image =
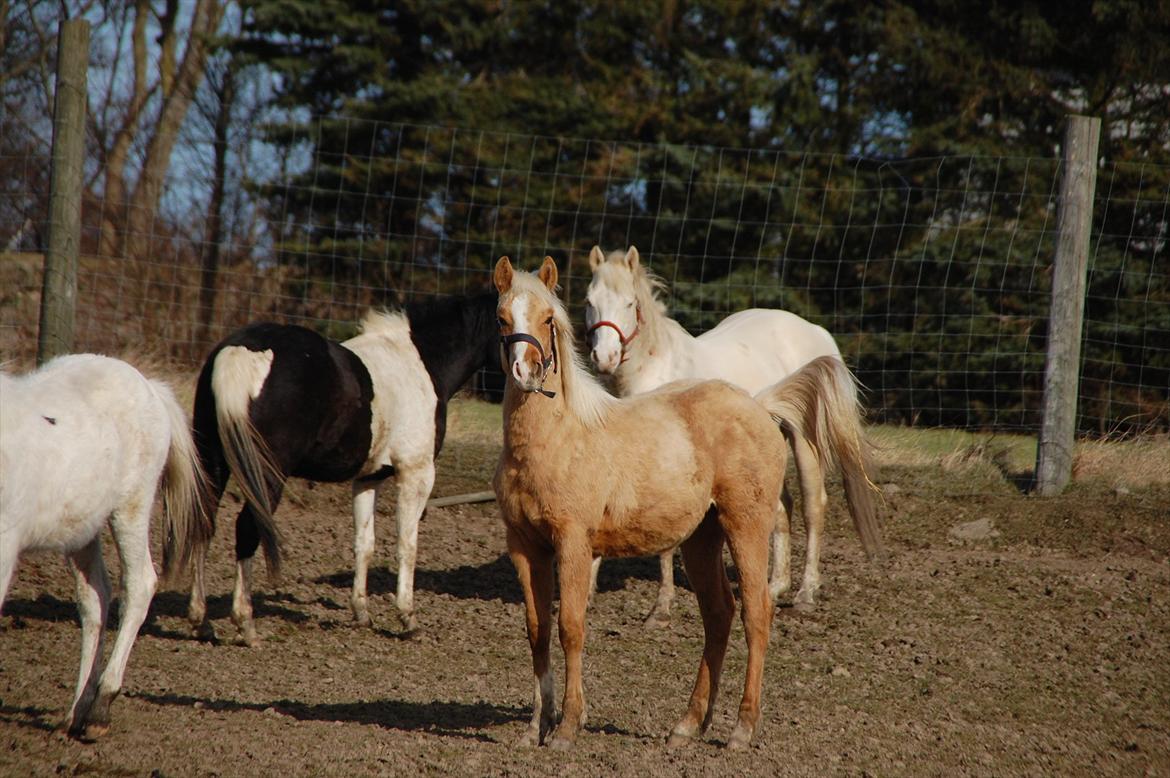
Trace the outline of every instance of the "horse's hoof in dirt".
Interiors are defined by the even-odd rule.
[[[353,622],[355,626],[363,628],[368,628],[372,626],[372,621],[367,611],[359,614],[355,612]]]
[[[742,724],[737,724],[730,737],[727,743],[727,748],[731,750],[740,750],[745,748],[751,744],[753,738],[753,734],[752,730]]]
[[[522,736],[515,741],[512,748],[519,749],[523,749],[534,748],[540,745],[539,734],[531,729],[528,729]]]
[[[415,634],[419,630],[417,618],[414,614],[405,615],[400,613],[398,619],[402,634],[408,636]]]
[[[815,609],[816,605],[815,594],[815,590],[801,589],[794,598],[793,603],[795,609],[799,611],[810,611]]]
[[[667,629],[670,625],[670,613],[656,609],[648,615],[644,621],[644,627],[650,629]]]
[[[205,621],[201,623],[192,625],[191,630],[191,635],[193,639],[200,642],[215,643],[219,640],[214,628],[210,622]]]
[[[251,648],[255,648],[259,647],[261,641],[255,630],[246,630],[237,634],[233,640],[234,645]]]
[[[575,741],[571,738],[555,735],[548,741],[549,748],[556,751],[569,751],[573,746]]]
[[[109,733],[110,726],[108,722],[104,723],[91,722],[85,726],[82,734],[79,739],[85,742],[93,742]]]
[[[676,749],[684,746],[688,744],[693,740],[692,736],[685,734],[676,732],[672,732],[668,737],[666,744],[667,749]]]

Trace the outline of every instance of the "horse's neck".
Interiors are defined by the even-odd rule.
[[[616,377],[620,395],[625,396],[649,391],[671,381],[689,377],[697,341],[681,325],[654,306],[648,313],[644,313],[643,337],[635,338],[628,346],[628,360],[617,370]]]
[[[438,397],[443,402],[448,401],[471,376],[485,364],[491,352],[490,345],[498,339],[498,330],[492,317],[484,312],[489,309],[477,298],[470,298],[466,304],[472,307],[467,316],[449,317],[420,317],[411,320],[411,338],[427,371],[430,375]]]
[[[583,431],[584,426],[568,406],[567,399],[559,371],[549,375],[543,388],[555,395],[550,397],[534,392],[524,392],[512,380],[508,380],[505,389],[503,405],[504,423],[504,447],[507,454],[518,460],[529,460],[538,463],[542,460],[542,452],[547,446],[559,447],[566,437]]]

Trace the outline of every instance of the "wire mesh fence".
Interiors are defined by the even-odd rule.
[[[729,314],[750,307],[786,308],[828,329],[867,388],[871,418],[878,421],[1033,433],[1039,425],[1060,159],[959,156],[895,160],[767,150],[618,142],[387,123],[344,117],[321,117],[271,135],[270,153],[249,155],[256,168],[234,171],[251,225],[214,238],[197,206],[182,217],[156,215],[143,242],[123,239],[131,220],[124,206],[91,193],[85,197],[76,341],[78,350],[135,350],[193,363],[231,329],[260,318],[302,323],[338,339],[351,334],[365,308],[484,289],[494,260],[504,254],[530,270],[547,254],[560,263],[563,295],[579,322],[589,279],[588,250],[638,245],[644,263],[665,280],[668,312],[695,335],[708,330]],[[1099,167],[1084,327],[1078,429],[1098,434],[1170,427],[1170,264],[1167,260],[1170,168],[1150,164],[1109,161]],[[5,358],[20,358],[34,348],[43,220],[33,180],[43,160],[5,160],[28,171],[22,203],[0,211],[0,245],[7,246],[0,334]],[[132,256],[126,245],[149,247]]]

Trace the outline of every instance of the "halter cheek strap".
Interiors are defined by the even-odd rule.
[[[545,376],[551,366],[555,373],[557,369],[556,337],[555,324],[550,324],[551,353],[546,356],[542,345],[538,339],[527,333],[520,332],[507,335],[501,335],[500,340],[501,347],[505,349],[512,344],[519,342],[526,343],[536,348],[540,356],[541,363]],[[544,376],[542,374],[541,387],[533,390],[549,398],[555,397],[555,392],[543,389]]]
[[[598,329],[602,327],[608,327],[613,329],[617,333],[622,349],[620,364],[624,364],[628,359],[628,355],[626,352],[626,346],[640,333],[640,326],[643,321],[640,304],[636,309],[637,321],[634,329],[629,336],[625,336],[618,325],[608,320],[601,320],[592,325],[589,329],[587,334],[591,335]]]

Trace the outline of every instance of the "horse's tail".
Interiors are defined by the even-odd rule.
[[[199,458],[185,412],[179,404],[169,386],[158,380],[149,380],[152,390],[165,407],[170,428],[170,442],[161,484],[164,509],[163,581],[172,581],[178,571],[184,569],[190,562],[194,549],[209,543],[213,530],[212,518],[207,509],[208,480]]]
[[[270,495],[275,487],[282,486],[286,478],[265,440],[253,424],[250,413],[251,402],[260,392],[268,376],[272,360],[272,351],[254,351],[242,346],[226,346],[215,355],[211,370],[210,389],[214,399],[216,425],[219,441],[230,472],[235,476],[245,499],[252,509],[271,576],[278,576],[280,572],[282,538],[274,518],[275,507]]]
[[[861,425],[861,410],[855,378],[838,356],[823,356],[813,360],[785,379],[761,391],[755,396],[787,435],[800,436],[813,445],[823,469],[827,469],[835,460],[841,468],[847,504],[863,547],[870,558],[880,558],[885,551],[876,513],[876,488],[867,474],[872,468],[872,455]]]

